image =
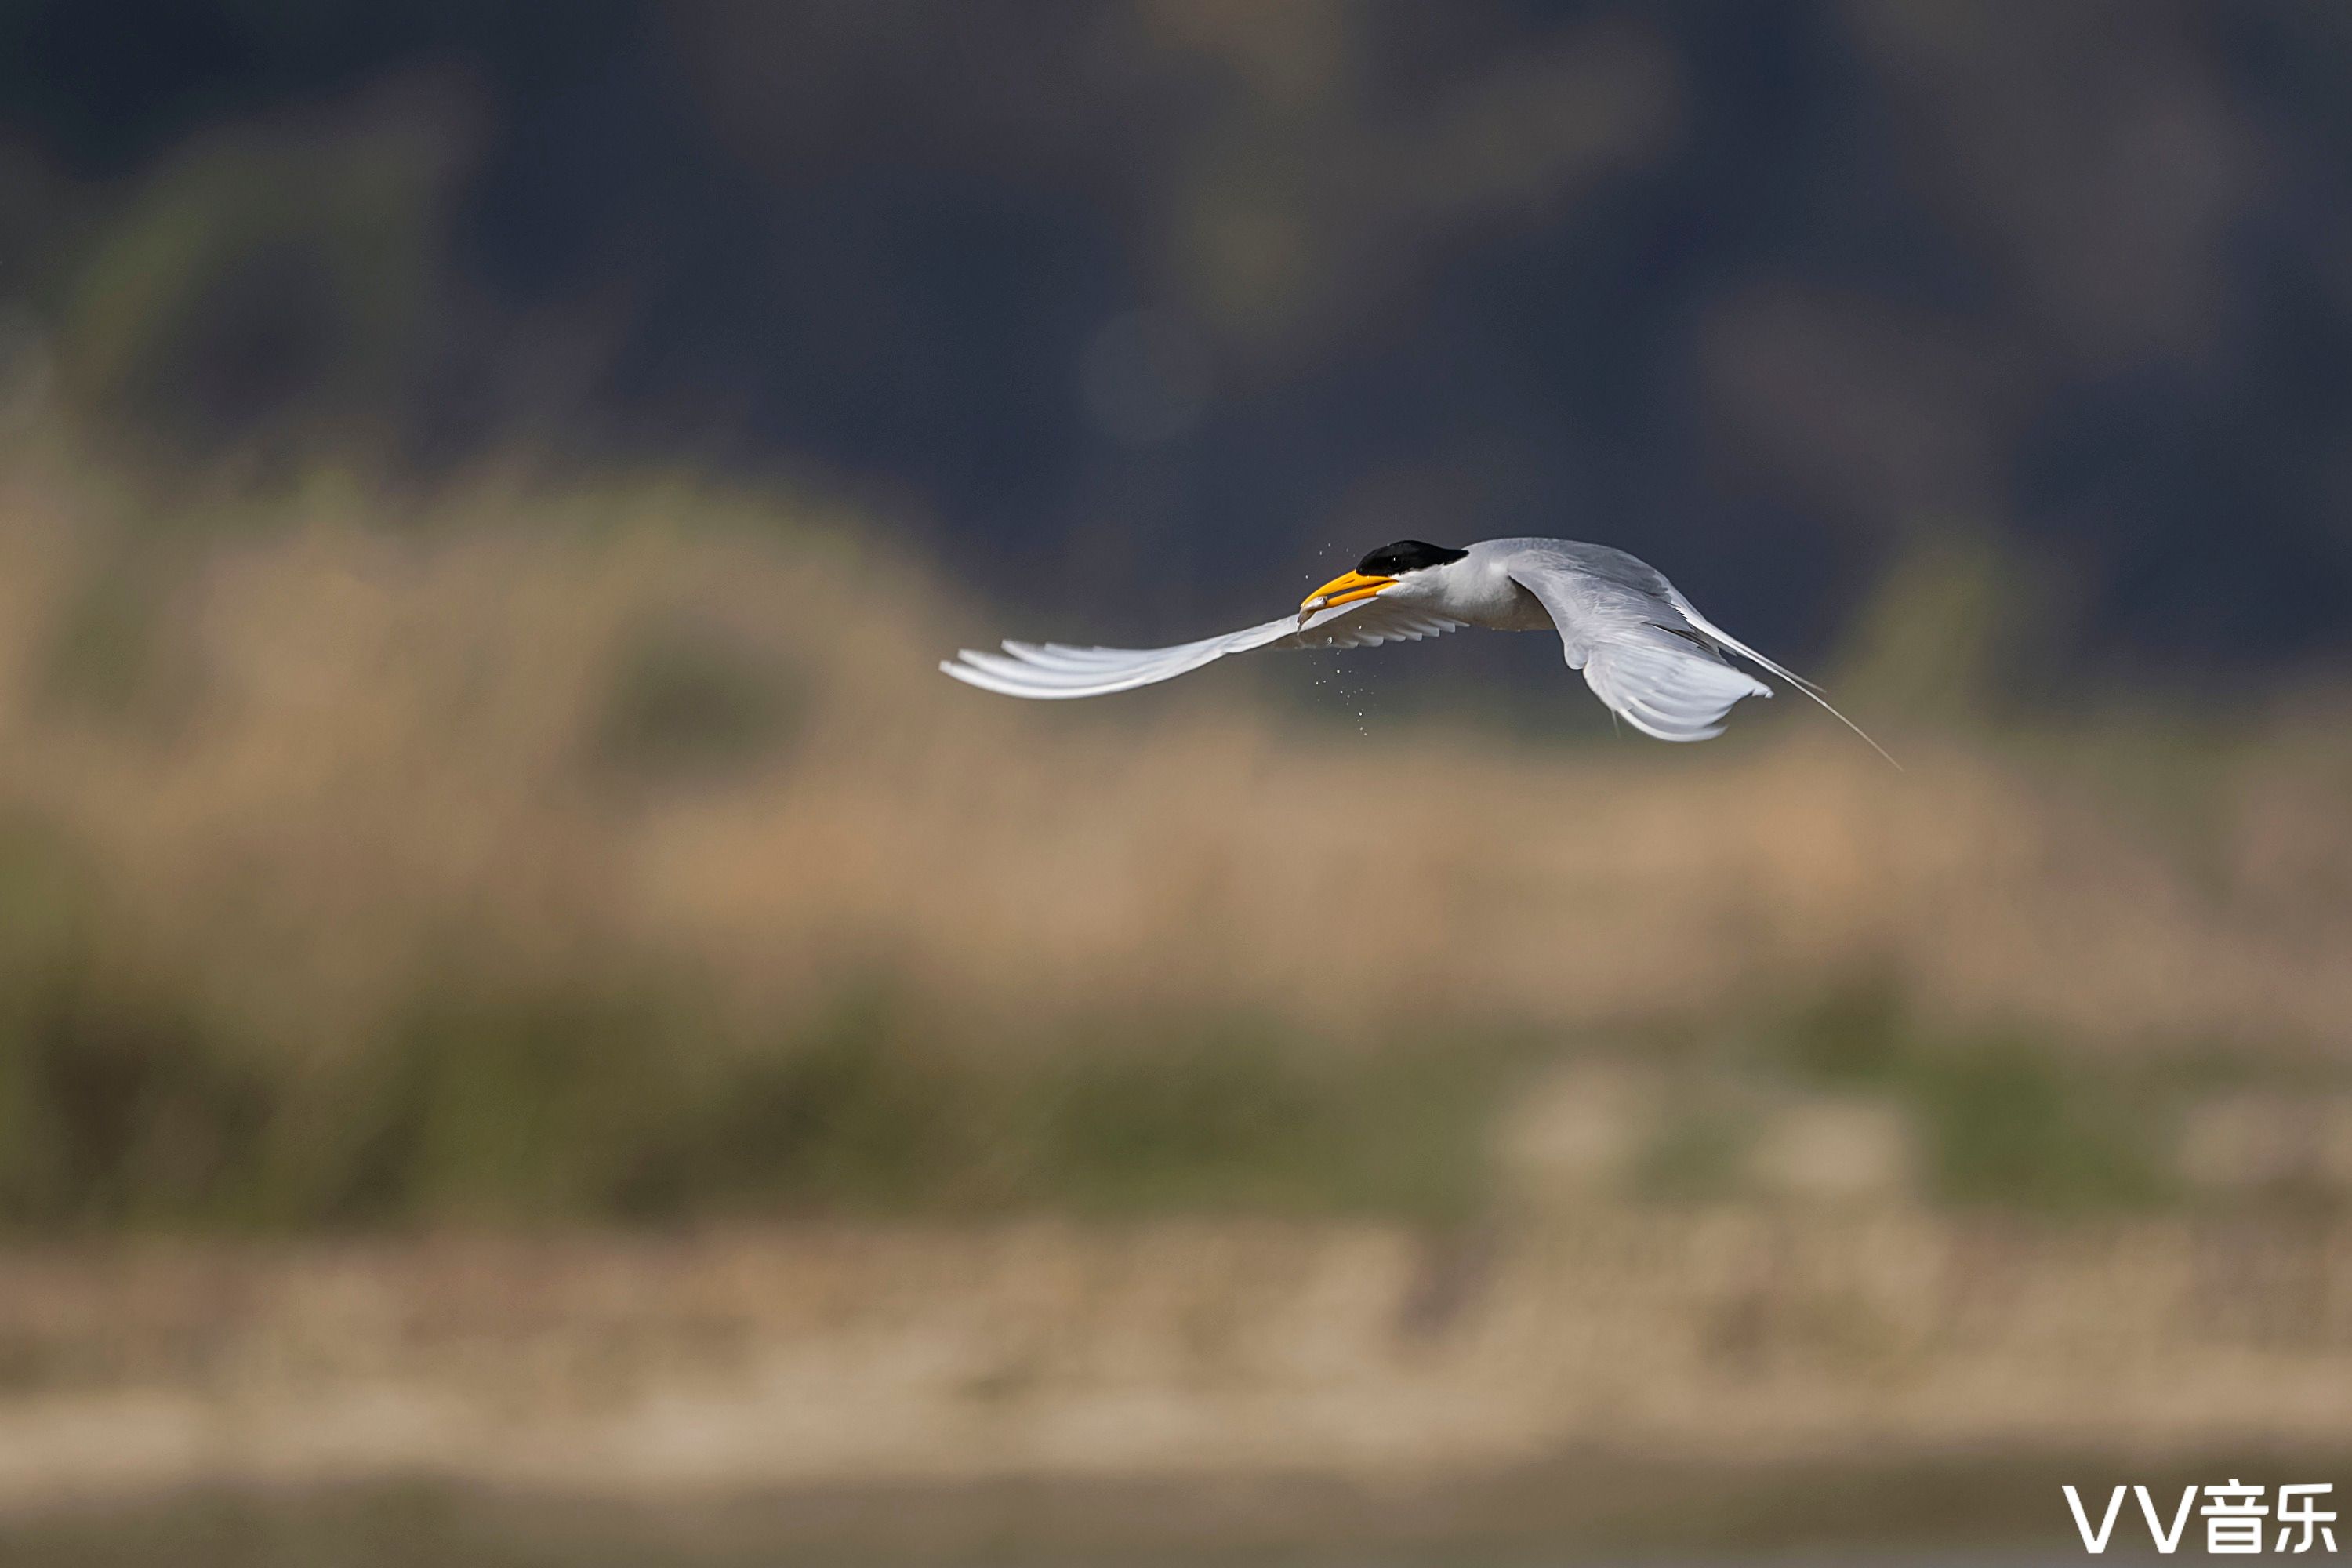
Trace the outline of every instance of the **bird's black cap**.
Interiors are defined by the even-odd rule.
[[[1393,577],[1411,571],[1444,564],[1465,558],[1467,552],[1409,539],[1385,545],[1370,552],[1360,563],[1356,570],[1361,574]]]

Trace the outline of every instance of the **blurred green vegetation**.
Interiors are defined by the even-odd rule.
[[[730,1215],[968,1215],[1041,1209],[1105,1215],[1211,1211],[1378,1214],[1449,1223],[1477,1214],[1492,1198],[1494,1129],[1531,1075],[1563,1058],[1625,1047],[1488,1027],[1410,1027],[1340,1048],[1278,1018],[1209,1005],[1191,1015],[1097,1016],[999,1039],[882,974],[846,984],[807,1025],[745,1041],[711,1016],[686,974],[644,960],[589,963],[559,981],[502,984],[458,954],[379,1028],[327,1048],[289,1054],[238,1037],[188,984],[124,966],[92,870],[58,826],[21,814],[0,825],[0,1226],[21,1233],[669,1221]],[[2242,1049],[2101,1055],[2056,1036],[1940,1024],[1915,1005],[1894,973],[1871,970],[1779,1002],[1749,995],[1691,1037],[1655,1037],[1636,1054],[1666,1063],[1683,1087],[1639,1151],[1632,1191],[1668,1202],[1740,1199],[1760,1116],[1777,1095],[1874,1096],[1897,1108],[1920,1148],[1927,1201],[2058,1215],[2182,1202],[2172,1150],[2182,1112],[2210,1092],[2340,1087],[2326,1058]],[[693,769],[788,743],[793,703],[709,644],[656,640],[619,665],[594,734],[617,766]]]
[[[426,991],[382,1037],[303,1061],[256,1052],[204,1024],[193,1002],[103,969],[87,950],[71,861],[53,838],[18,825],[0,837],[0,1226],[64,1234],[98,1228],[392,1226],[597,1219],[634,1223],[734,1214],[959,1215],[1042,1208],[1108,1215],[1192,1211],[1382,1214],[1444,1222],[1475,1215],[1489,1197],[1491,1131],[1519,1083],[1559,1052],[1528,1035],[1413,1033],[1339,1052],[1274,1020],[1223,1015],[1105,1021],[978,1049],[965,1030],[884,982],[853,986],[805,1030],[747,1046],[724,1040],[677,978],[603,974],[556,992],[499,994],[456,975]],[[1637,1190],[1669,1201],[1738,1197],[1760,1082],[1890,1097],[1920,1137],[1931,1201],[2052,1215],[2164,1205],[2183,1196],[2166,1152],[2179,1112],[2211,1077],[2196,1057],[2105,1062],[2023,1034],[1953,1035],[1920,1023],[1889,980],[1837,985],[1780,1016],[1747,1053],[1697,1067],[1699,1087],[1655,1131],[1634,1173]],[[2232,1085],[2278,1077],[2278,1064],[2232,1056]]]
[[[1762,1055],[1801,1082],[1837,1090],[1884,1093],[1901,1108],[1921,1138],[1931,1195],[1948,1204],[2057,1213],[2151,1205],[2179,1195],[2168,1170],[2167,1147],[2189,1085],[2178,1057],[2106,1061],[2024,1032],[1938,1029],[1920,1017],[1892,977],[1872,973],[1830,988],[1789,1014],[1766,1033]]]
[[[807,1030],[744,1049],[718,1040],[677,983],[589,981],[551,994],[487,994],[459,980],[430,992],[383,1038],[302,1063],[258,1055],[197,1022],[195,1009],[101,976],[68,932],[40,937],[26,928],[54,914],[54,871],[37,838],[0,843],[0,906],[12,975],[0,1021],[0,1226],[59,1234],[104,1228],[390,1226],[595,1219],[639,1223],[733,1214],[959,1214],[1044,1207],[1110,1215],[1184,1210],[1391,1214],[1439,1221],[1472,1213],[1484,1192],[1486,1135],[1513,1049],[1495,1040],[1426,1040],[1339,1055],[1265,1021],[1216,1016],[1099,1025],[1055,1040],[980,1051],[882,984],[854,988]]]
[[[131,417],[145,435],[201,453],[222,439],[352,443],[386,420],[446,341],[449,302],[439,216],[467,132],[461,102],[425,79],[395,81],[312,122],[224,128],[189,140],[135,187],[59,267],[52,310],[58,387],[77,417]]]
[[[1737,1196],[1742,1184],[1743,1163],[1750,1149],[1753,1129],[1724,1082],[1718,1081],[1688,1086],[1643,1144],[1633,1177],[1633,1189],[1645,1198],[1667,1202],[1719,1201]]]
[[[667,779],[726,773],[788,748],[809,704],[805,676],[757,648],[681,617],[643,627],[625,648],[596,726],[594,745],[603,762],[617,772]]]

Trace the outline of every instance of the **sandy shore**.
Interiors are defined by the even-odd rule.
[[[1391,1493],[1438,1476],[1531,1472],[1579,1451],[1672,1468],[1971,1454],[2352,1450],[2352,1226],[2148,1221],[2058,1229],[1895,1214],[1607,1211],[1490,1233],[1435,1238],[1392,1227],[1199,1223],[1097,1230],[1039,1222],[976,1231],[774,1229],[677,1238],[483,1237],[299,1245],[125,1245],[14,1253],[0,1260],[0,1506],[20,1517],[61,1506],[217,1489],[443,1483],[661,1503],[814,1489],[974,1488],[1043,1480],[1121,1486],[1273,1476]]]

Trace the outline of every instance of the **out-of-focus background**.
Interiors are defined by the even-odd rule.
[[[2309,3],[1530,4],[1528,0],[445,4],[438,0],[21,1],[0,7],[0,1547],[29,1564],[1373,1561],[1420,1563],[2077,1552],[2060,1486],[2352,1480],[2352,10]],[[1724,626],[1818,677],[1907,764],[1899,775],[1790,692],[1696,749],[1618,735],[1543,636],[1244,661],[1118,700],[1024,707],[942,679],[940,656],[1003,635],[1160,642],[1261,620],[1379,542],[1524,532],[1605,540],[1654,561]]]

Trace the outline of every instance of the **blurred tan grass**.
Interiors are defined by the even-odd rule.
[[[2067,1052],[2226,1049],[2341,1057],[2352,1016],[2352,753],[2322,725],[2206,743],[2147,725],[2065,742],[1968,731],[1900,733],[1901,777],[1803,710],[1749,713],[1738,738],[1704,748],[1531,742],[1426,720],[1373,737],[1338,731],[1234,671],[1120,703],[1021,708],[940,680],[934,659],[993,619],[849,516],[813,500],[658,476],[553,479],[507,471],[405,497],[325,475],[284,487],[198,486],[153,500],[30,453],[0,495],[0,953],[10,984],[0,1110],[16,1129],[6,1207],[30,1221],[186,1211],[299,1218],[381,1214],[689,1205],[716,1190],[798,1199],[962,1190],[1014,1201],[1112,1171],[1150,1194],[1395,1198],[1414,1184],[1369,1173],[1445,1081],[1428,1184],[1455,1192],[1509,1053],[1727,1029],[1866,981],[1947,1033],[1999,1028]],[[1145,1161],[1096,1133],[1106,1104],[1146,1107],[1127,1125]],[[1272,1186],[1196,1182],[1221,1162],[1266,1176]],[[1044,1124],[1045,1154],[1009,1152]]]

